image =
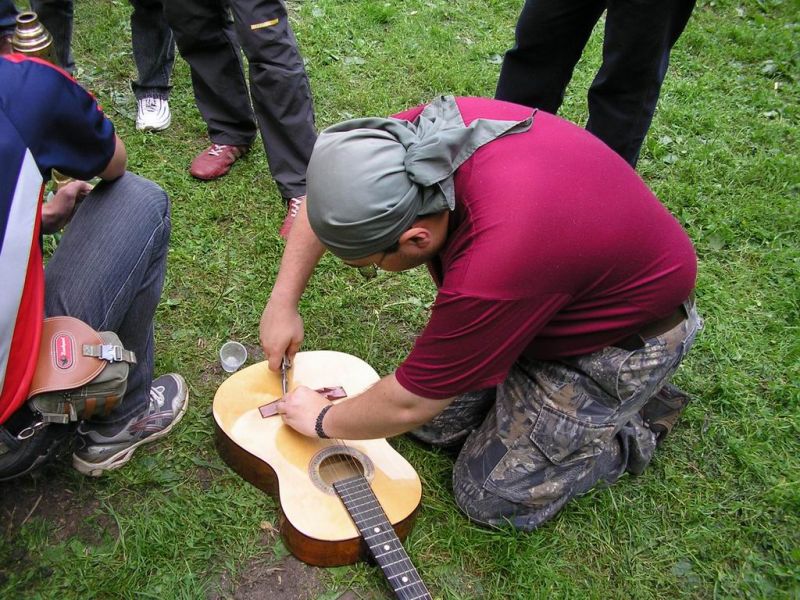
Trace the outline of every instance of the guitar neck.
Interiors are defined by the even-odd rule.
[[[365,477],[359,475],[333,483],[333,486],[342,501],[368,547],[372,556],[381,568],[396,596],[401,600],[430,600],[431,596],[411,561]]]

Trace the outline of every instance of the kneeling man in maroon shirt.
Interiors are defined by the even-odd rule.
[[[567,501],[601,482],[611,484],[626,472],[641,473],[689,400],[668,382],[703,326],[693,303],[697,261],[688,235],[628,165],[593,135],[555,116],[515,104],[488,99],[440,97],[433,102],[388,118],[355,119],[328,128],[318,138],[308,169],[308,200],[290,235],[277,279],[261,321],[261,341],[271,369],[278,370],[283,356],[297,353],[304,331],[297,304],[315,266],[326,248],[350,266],[400,271],[425,264],[439,289],[428,324],[399,368],[362,394],[335,406],[309,388],[299,387],[278,402],[284,422],[304,435],[350,439],[381,438],[407,432],[430,444],[462,447],[454,467],[454,494],[461,509],[478,523],[532,529],[556,514]]]

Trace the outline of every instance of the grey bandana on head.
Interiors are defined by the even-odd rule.
[[[535,110],[523,121],[476,119],[467,128],[453,96],[441,96],[427,106],[413,122],[394,119],[368,118],[349,120],[327,128],[318,137],[307,170],[307,212],[312,229],[323,244],[343,260],[356,260],[384,250],[396,242],[418,217],[455,208],[453,176],[455,170],[480,147],[504,135],[530,130]]]

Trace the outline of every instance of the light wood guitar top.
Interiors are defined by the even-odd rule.
[[[392,525],[402,521],[414,512],[421,500],[421,483],[412,466],[383,439],[354,441],[326,440],[305,437],[283,424],[280,416],[262,418],[258,408],[279,399],[282,395],[280,374],[269,370],[265,361],[235,373],[220,386],[214,398],[213,413],[218,425],[232,441],[248,453],[269,465],[276,473],[279,483],[279,501],[285,516],[298,531],[311,538],[327,541],[349,540],[360,536],[341,500],[330,486],[331,481],[351,475],[354,464],[365,464],[363,471]],[[303,384],[313,389],[341,386],[351,398],[379,380],[378,375],[367,363],[351,355],[330,351],[312,351],[297,353],[290,373],[289,390]]]

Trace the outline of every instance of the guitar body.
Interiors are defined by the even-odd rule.
[[[288,549],[300,560],[316,566],[335,566],[353,563],[366,557],[367,547],[351,517],[332,484],[353,475],[365,477],[399,538],[406,538],[421,500],[421,483],[412,466],[383,439],[350,441],[307,438],[284,425],[280,416],[262,418],[259,408],[281,398],[281,375],[269,370],[265,361],[235,373],[219,387],[213,402],[217,449],[226,463],[247,481],[271,495],[279,502],[282,514],[279,529]],[[379,377],[367,363],[351,355],[328,350],[297,353],[292,369],[289,390],[301,384],[313,389],[341,386],[350,398],[378,381]]]

